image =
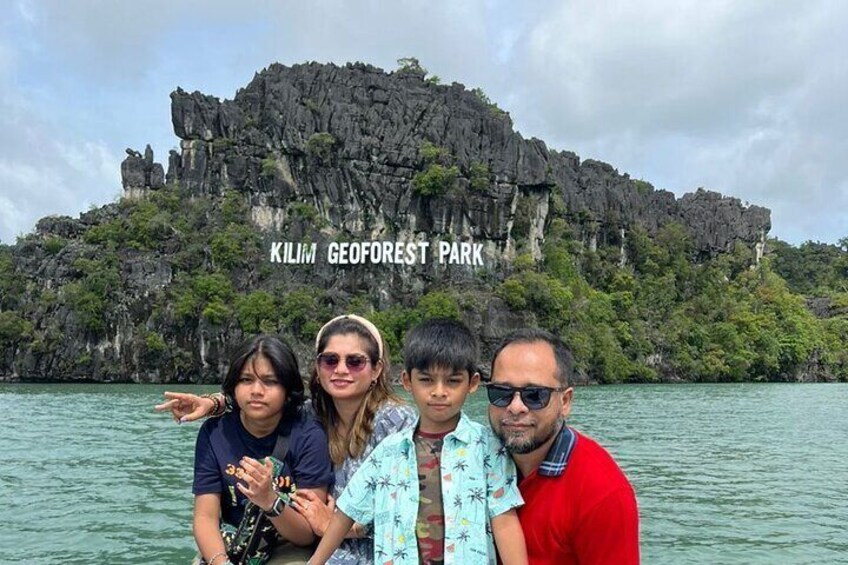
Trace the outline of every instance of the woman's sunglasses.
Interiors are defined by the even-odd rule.
[[[351,354],[344,357],[344,363],[350,373],[358,373],[363,370],[370,361],[367,356],[358,354]],[[317,356],[317,361],[320,368],[329,371],[334,371],[342,359],[338,354],[332,353],[322,353]]]
[[[502,408],[507,407],[513,400],[515,393],[519,393],[522,402],[529,410],[540,410],[545,408],[549,403],[553,392],[561,392],[567,389],[567,387],[559,387],[553,388],[540,386],[512,387],[507,385],[487,383],[486,388],[489,402],[494,406]]]

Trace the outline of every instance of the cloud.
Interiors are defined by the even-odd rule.
[[[113,151],[101,141],[91,140],[68,131],[59,124],[53,122],[33,100],[38,98],[18,82],[18,56],[7,43],[0,41],[0,241],[11,243],[16,236],[30,232],[39,218],[52,214],[76,215],[90,206],[111,201],[120,190],[119,160]]]
[[[168,93],[177,86],[229,98],[268,63],[365,61],[392,70],[398,57],[415,56],[444,82],[457,81],[483,90],[511,115],[522,134],[542,138],[552,147],[607,161],[621,171],[681,194],[702,185],[773,209],[773,234],[794,242],[809,238],[833,241],[845,235],[845,215],[837,212],[848,198],[841,158],[846,152],[848,80],[848,38],[840,27],[848,18],[848,4],[834,0],[815,0],[805,3],[646,0],[640,1],[540,0],[519,6],[503,0],[410,0],[395,2],[320,0],[306,4],[257,1],[114,2],[102,0],[33,2],[18,0],[7,22],[0,25],[0,126],[0,149],[8,180],[61,184],[76,201],[110,199],[119,189],[117,163],[124,147],[142,148],[149,141],[160,159],[177,142],[170,129]],[[3,183],[0,194],[20,208],[26,202]],[[48,171],[39,178],[28,169],[34,166]]]
[[[616,1],[600,3],[581,0],[552,6],[547,18],[536,20],[523,44],[525,64],[514,116],[551,145],[610,162],[619,169],[680,194],[702,185],[773,209],[773,234],[797,242],[807,238],[835,241],[848,223],[831,205],[848,201],[844,173],[839,164],[847,148],[844,139],[848,110],[842,102],[848,95],[848,73],[842,53],[848,52],[848,42],[840,24],[848,19],[848,4],[827,1],[776,5],[771,2],[682,2],[666,0],[639,3]]]
[[[72,140],[68,143],[55,140],[40,146],[27,146],[32,152],[32,158],[27,160],[0,158],[0,187],[4,187],[0,197],[0,240],[11,243],[16,236],[31,232],[37,220],[44,216],[57,214],[74,216],[94,205],[112,201],[120,191],[119,160],[102,144]],[[10,191],[4,188],[13,187]]]

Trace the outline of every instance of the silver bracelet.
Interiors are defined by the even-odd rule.
[[[212,557],[208,562],[207,560],[207,565],[214,565],[214,563],[219,557],[224,556],[228,559],[226,551],[221,551],[212,556]]]

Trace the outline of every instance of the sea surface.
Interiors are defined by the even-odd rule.
[[[848,384],[729,384],[721,385],[637,385],[577,388],[570,424],[598,440],[612,452],[635,486],[640,508],[643,563],[650,564],[795,564],[848,563]],[[55,385],[1,384],[0,409],[3,421],[0,437],[0,563],[153,564],[189,563],[194,551],[191,527],[193,447],[198,424],[179,425],[151,409],[167,387],[150,385]],[[476,420],[485,420],[485,394],[478,392],[469,399],[469,412]],[[210,387],[173,387],[200,393],[215,390]]]

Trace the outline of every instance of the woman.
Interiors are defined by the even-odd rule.
[[[311,526],[303,516],[285,505],[291,490],[296,488],[318,500],[325,499],[333,474],[327,451],[327,436],[321,425],[302,411],[304,391],[296,359],[290,347],[277,338],[260,335],[245,343],[234,356],[222,386],[224,393],[235,401],[233,409],[223,417],[207,420],[200,429],[196,445],[193,491],[195,498],[193,532],[203,560],[210,565],[220,565],[234,560],[261,563],[266,561],[271,550],[285,540],[299,546],[307,546],[315,540]]]
[[[355,315],[345,315],[333,319],[323,326],[316,336],[316,355],[309,383],[314,414],[323,425],[329,439],[329,449],[335,472],[335,483],[326,503],[313,493],[300,491],[293,497],[296,510],[307,519],[315,535],[322,536],[334,511],[334,500],[343,490],[350,478],[373,449],[383,438],[414,423],[415,415],[412,409],[404,405],[391,390],[389,356],[380,332],[370,321]],[[164,393],[171,400],[157,407],[158,410],[170,409],[178,422],[195,420],[222,408],[225,403],[220,395],[204,397],[180,393]],[[354,524],[342,546],[334,553],[329,562],[334,565],[373,564],[373,545],[369,532],[359,524]]]

